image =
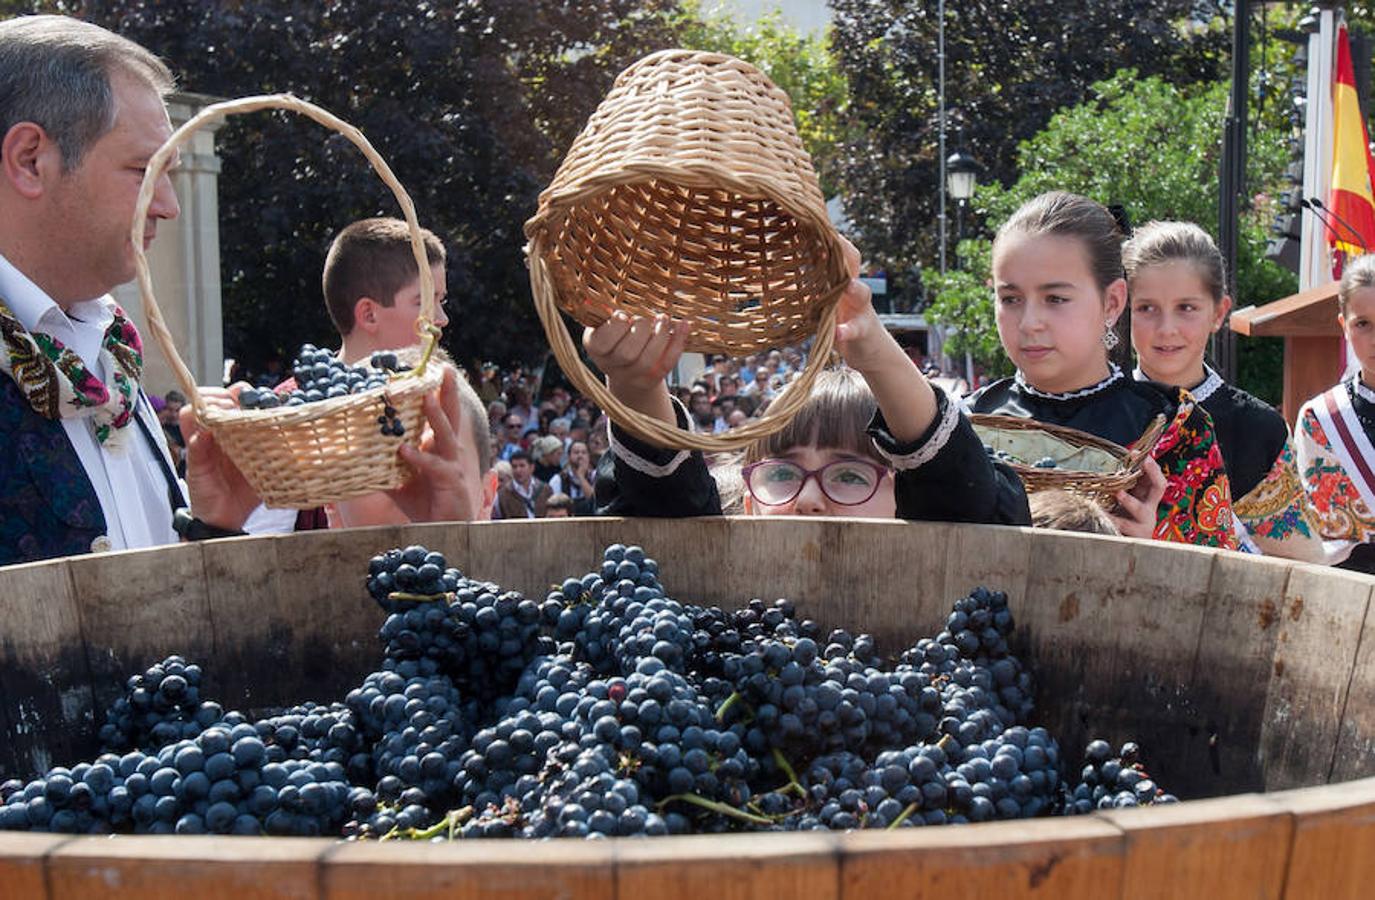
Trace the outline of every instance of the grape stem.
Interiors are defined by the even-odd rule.
[[[775,762],[788,778],[788,784],[779,789],[784,791],[789,790],[795,791],[799,796],[805,798],[807,794],[800,783],[795,771],[786,758],[778,748],[773,748],[772,754]]]
[[[894,830],[900,827],[918,808],[920,804],[919,802],[913,802],[907,806],[897,818],[891,824],[887,826],[886,830]]]
[[[451,596],[447,593],[431,594],[418,594],[396,591],[398,592],[392,592],[387,595],[388,600],[397,601],[428,602],[446,600]]]
[[[719,706],[715,714],[716,721],[724,723],[726,715],[733,706],[738,702],[742,702],[742,695],[736,690],[724,701]]]
[[[710,800],[695,794],[688,793],[673,795],[668,797],[658,803],[657,807],[661,810],[668,804],[674,801],[683,801],[717,813],[743,821],[756,824],[769,825],[774,824],[774,819],[754,815],[726,804]]]

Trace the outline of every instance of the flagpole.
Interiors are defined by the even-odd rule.
[[[1219,224],[1218,233],[1219,247],[1224,259],[1228,294],[1242,305],[1249,303],[1249,299],[1236,297],[1236,263],[1238,255],[1239,220],[1244,203],[1247,147],[1246,143],[1249,82],[1249,0],[1234,0],[1231,90],[1224,127],[1223,150],[1220,161]],[[1224,327],[1215,333],[1212,342],[1213,360],[1223,378],[1230,382],[1236,379],[1235,334],[1230,328]]]
[[[1334,142],[1333,127],[1333,84],[1335,64],[1335,12],[1330,8],[1323,8],[1318,11],[1319,29],[1309,36],[1307,106],[1304,136],[1305,144],[1303,197],[1318,197],[1325,202],[1329,194]],[[1325,230],[1313,215],[1302,216],[1300,279],[1299,287],[1302,291],[1331,282],[1332,276]]]

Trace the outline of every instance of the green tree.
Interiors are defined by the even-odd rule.
[[[1158,218],[1194,221],[1213,233],[1217,224],[1219,141],[1227,94],[1225,83],[1182,87],[1156,77],[1142,78],[1129,69],[1091,87],[1091,100],[1056,114],[1041,133],[1020,145],[1015,164],[1023,174],[1009,188],[995,183],[980,186],[973,205],[976,212],[988,223],[1005,221],[1020,204],[1045,190],[1062,189],[1082,193],[1105,203],[1122,203],[1134,223]],[[987,365],[1005,367],[993,324],[989,279],[990,241],[980,238],[960,245],[967,271],[933,278],[935,298],[927,314],[935,321],[961,329],[959,341]],[[1268,302],[1295,290],[1294,276],[1263,257],[1267,230],[1274,213],[1264,192],[1257,207],[1243,216],[1237,273],[1239,305]],[[1288,160],[1286,134],[1262,129],[1251,137],[1247,177],[1252,185],[1274,185]],[[986,315],[976,315],[972,297],[975,284],[989,297]]]
[[[958,246],[959,267],[951,269],[944,275],[930,274],[932,298],[925,311],[927,320],[950,328],[945,353],[957,358],[968,353],[990,377],[1002,377],[1012,373],[1013,367],[1002,349],[994,323],[994,294],[989,284],[991,243],[984,240],[964,240]]]
[[[752,24],[744,24],[725,12],[704,13],[698,0],[687,3],[674,24],[682,47],[729,54],[754,64],[789,96],[801,140],[813,159],[827,197],[834,192],[836,163],[842,138],[842,122],[847,110],[848,85],[831,51],[828,34],[802,34],[787,24],[777,9]]]
[[[648,51],[672,44],[673,0],[591,0],[573,5],[557,0],[431,2],[380,5],[362,0],[72,0],[33,4],[76,14],[137,40],[169,61],[185,90],[226,97],[286,90],[320,104],[363,130],[411,193],[423,223],[443,237],[449,248],[448,291],[454,313],[445,342],[458,359],[539,360],[546,351],[529,296],[521,229],[566,148],[623,66]],[[221,132],[220,204],[226,351],[254,363],[272,353],[287,356],[303,341],[328,342],[333,334],[320,299],[320,272],[331,235],[360,216],[397,214],[396,203],[351,143],[298,116],[257,114],[233,119]]]
[[[1179,84],[1216,80],[1226,42],[1225,30],[1200,24],[1212,18],[1211,4],[1187,0],[950,0],[945,11],[947,90],[951,139],[981,162],[988,178],[1010,185],[1022,172],[1011,149],[1040,131],[1056,111],[1085,101],[1092,84],[1129,65]],[[858,227],[864,251],[896,272],[935,261],[938,227],[937,0],[829,0],[835,15],[834,49],[850,87],[847,139],[839,165],[847,210]]]

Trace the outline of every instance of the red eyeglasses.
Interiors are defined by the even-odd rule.
[[[844,506],[861,505],[873,497],[888,469],[872,461],[857,459],[835,460],[817,469],[810,470],[788,460],[773,458],[746,465],[742,469],[742,476],[751,495],[757,502],[770,506],[784,505],[797,499],[808,479],[815,477],[824,495],[834,503]]]

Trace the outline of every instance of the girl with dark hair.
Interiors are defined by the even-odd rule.
[[[1031,523],[1023,486],[1009,467],[993,463],[957,403],[930,384],[879,321],[867,287],[857,279],[859,252],[847,244],[847,259],[853,280],[839,302],[835,343],[848,367],[823,371],[816,381],[809,400],[783,430],[746,448],[742,467],[728,469],[721,481],[728,486],[743,483],[743,510],[749,514],[854,516],[1016,524]],[[596,486],[600,512],[613,515],[676,517],[721,514],[721,493],[702,453],[664,449],[642,442],[613,424],[610,428],[611,451],[604,456]],[[691,424],[686,410],[670,397],[663,378],[673,369],[687,342],[688,326],[665,319],[631,318],[619,313],[605,324],[585,332],[584,347],[619,400],[640,412],[686,429]]]
[[[1118,492],[1114,522],[1124,535],[1235,549],[1230,487],[1209,416],[1183,389],[1131,379],[1108,356],[1119,341],[1116,324],[1126,308],[1127,286],[1123,274],[1120,228],[1109,210],[1086,197],[1055,191],[1027,201],[998,231],[992,248],[997,328],[1002,345],[1017,369],[1016,376],[990,384],[968,399],[973,412],[1015,416],[1077,429],[1129,447],[1163,414],[1167,427],[1151,454],[1158,467],[1147,464],[1146,473],[1132,493]]]
[[[1204,360],[1210,336],[1221,328],[1233,301],[1226,294],[1223,257],[1209,235],[1197,225],[1183,222],[1151,222],[1136,230],[1123,247],[1124,266],[1129,288],[1132,341],[1139,362],[1134,378],[1184,387],[1211,416],[1233,493],[1236,532],[1243,549],[1316,563],[1326,560],[1316,516],[1297,470],[1295,450],[1283,417],[1269,405],[1223,380]]]
[[[1328,544],[1329,559],[1342,561],[1340,566],[1375,574],[1375,487],[1375,256],[1364,255],[1346,265],[1338,290],[1339,322],[1361,371],[1305,403],[1299,413],[1296,438],[1299,467],[1319,519],[1320,532]]]

